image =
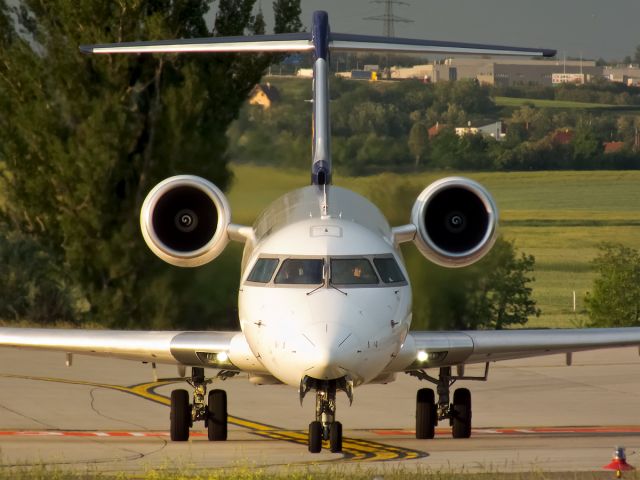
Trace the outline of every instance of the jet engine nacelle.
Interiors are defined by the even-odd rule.
[[[200,177],[188,175],[180,175],[166,179],[154,187],[145,199],[141,211],[140,220],[143,237],[151,250],[163,260],[173,265],[184,267],[193,267],[203,265],[216,257],[223,251],[229,240],[227,232],[231,214],[228,202],[222,191],[212,183]]]
[[[448,177],[432,183],[419,195],[412,209],[411,221],[417,230],[414,242],[421,253],[429,260],[439,265],[449,267],[460,267],[472,264],[484,256],[491,248],[495,240],[497,225],[497,209],[491,196],[478,182],[462,177]]]

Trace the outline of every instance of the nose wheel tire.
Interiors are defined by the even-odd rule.
[[[435,428],[438,419],[437,408],[435,402],[435,398],[433,390],[428,388],[423,388],[418,390],[417,394],[416,409],[416,439],[433,439],[435,434]]]
[[[461,388],[454,391],[452,414],[452,430],[453,438],[469,438],[471,435],[471,421],[472,417],[471,404],[471,395],[469,390],[465,388]]]
[[[189,431],[191,424],[191,406],[189,403],[189,393],[185,390],[182,389],[178,390],[173,390],[171,394],[170,417],[170,437],[172,441],[187,441],[189,437]]]
[[[309,424],[308,448],[310,453],[320,453],[322,446],[322,437],[323,433],[322,424],[320,421],[314,421]]]
[[[227,400],[226,391],[217,389],[209,392],[208,397],[208,415],[207,419],[208,435],[208,439],[212,441],[223,441],[227,440],[228,427],[227,418]]]
[[[342,452],[342,424],[339,422],[332,422],[330,429],[330,434],[329,438],[330,442],[330,451],[333,453],[337,453]]]

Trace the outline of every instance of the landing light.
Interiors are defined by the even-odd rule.
[[[432,364],[444,361],[447,355],[448,351],[428,352],[423,350],[417,351],[416,360],[419,363],[428,363]]]
[[[229,358],[227,353],[225,352],[219,352],[216,357],[218,362],[223,363],[227,362]]]

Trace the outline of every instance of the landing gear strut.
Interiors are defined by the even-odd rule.
[[[337,453],[342,451],[342,424],[335,420],[336,404],[336,393],[338,389],[344,390],[347,394],[350,400],[352,400],[352,384],[348,381],[344,379],[322,381],[306,377],[301,381],[300,394],[301,402],[306,392],[313,388],[316,390],[316,419],[309,424],[308,448],[311,453],[319,453],[322,448],[322,442],[328,440],[329,442],[329,448],[331,452]]]
[[[321,452],[322,440],[329,440],[330,451],[335,453],[342,451],[342,427],[341,423],[335,420],[336,403],[336,386],[335,382],[322,382],[324,386],[316,391],[316,420],[312,422],[309,427],[309,452],[314,453]]]
[[[471,434],[472,419],[471,394],[467,388],[456,389],[453,396],[453,402],[450,401],[450,388],[458,380],[468,380],[487,381],[489,364],[487,362],[484,377],[465,377],[463,368],[458,368],[458,375],[452,375],[451,367],[441,367],[437,379],[430,376],[423,370],[409,372],[409,374],[417,377],[421,380],[426,380],[435,384],[438,397],[436,404],[434,392],[431,388],[423,388],[417,391],[416,406],[416,439],[429,439],[434,438],[436,426],[440,420],[448,420],[451,427],[453,438],[469,438]]]
[[[215,389],[208,393],[208,405],[205,401],[207,385],[212,380],[207,380],[204,375],[204,368],[193,366],[191,378],[187,380],[194,390],[192,404],[189,404],[189,395],[187,390],[181,389],[172,391],[171,396],[170,423],[170,438],[174,441],[186,441],[189,437],[189,431],[195,421],[204,421],[208,429],[208,438],[212,441],[223,441],[227,439],[227,399],[225,390]]]

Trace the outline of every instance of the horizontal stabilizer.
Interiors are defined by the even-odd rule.
[[[227,37],[211,37],[205,38],[133,42],[87,45],[80,46],[82,53],[187,53],[210,52],[299,52],[312,51],[316,49],[310,32],[266,35]],[[441,41],[414,39],[392,38],[388,37],[335,33],[329,33],[328,46],[329,50],[356,51],[371,51],[417,53],[454,54],[535,56],[550,57],[556,54],[556,50]]]
[[[211,52],[292,52],[309,51],[313,49],[310,33],[302,33],[227,37],[215,37],[188,39],[131,42],[89,45],[80,45],[80,50],[84,53],[100,53],[104,54],[117,53],[188,53]]]
[[[335,50],[364,51],[378,51],[428,53],[459,54],[490,55],[509,55],[554,57],[557,50],[503,46],[429,40],[396,38],[376,36],[332,33],[330,37],[330,49]]]

